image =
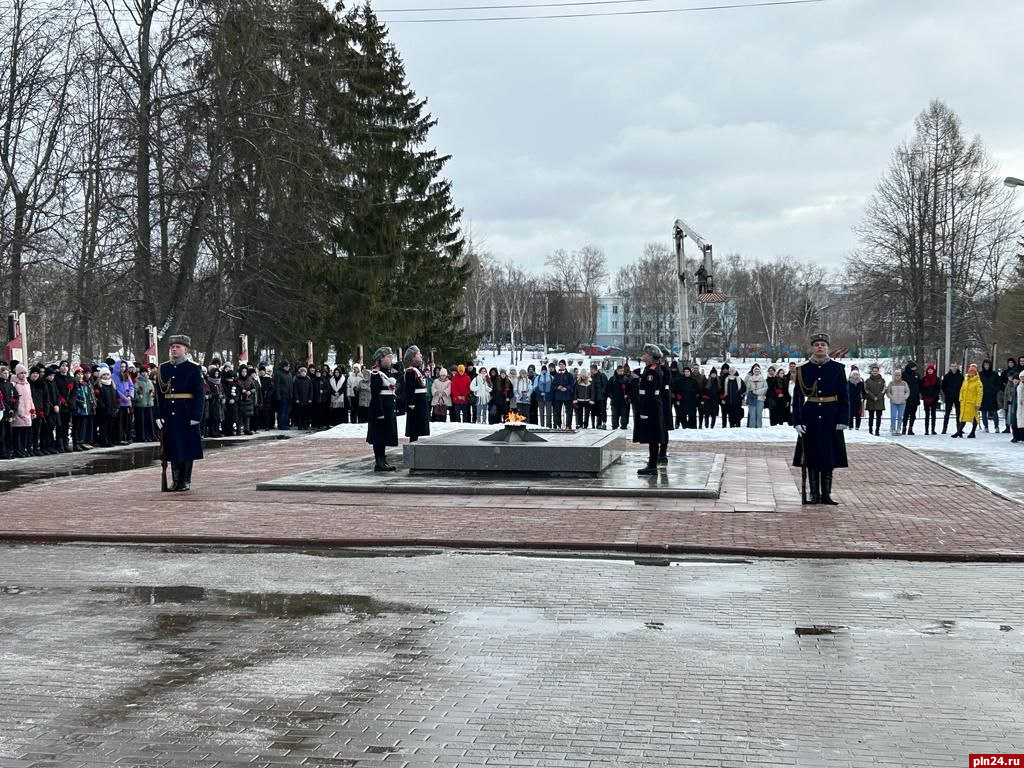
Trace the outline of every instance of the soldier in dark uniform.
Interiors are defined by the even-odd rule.
[[[660,402],[662,409],[662,438],[659,448],[657,463],[661,465],[668,465],[667,451],[669,440],[669,431],[672,427],[673,419],[672,398],[670,389],[671,379],[668,362],[671,352],[667,347],[661,347],[662,356],[659,365],[661,377]]]
[[[642,356],[645,367],[638,380],[636,394],[636,418],[634,424],[633,442],[648,444],[649,456],[647,465],[638,471],[638,475],[656,475],[660,447],[665,434],[664,419],[664,409],[661,402],[663,398],[663,384],[660,363],[663,351],[655,344],[645,344]]]
[[[156,427],[162,432],[164,456],[171,465],[173,482],[172,491],[189,491],[194,460],[203,458],[201,427],[205,402],[203,377],[201,367],[187,358],[192,341],[185,335],[169,336],[170,360],[162,364],[157,372],[155,389],[159,417],[156,421]]]
[[[838,504],[831,498],[833,469],[848,466],[846,449],[843,431],[851,426],[851,413],[845,367],[829,357],[829,336],[820,332],[811,338],[812,353],[810,358],[795,369],[794,378],[795,382],[792,409],[792,424],[799,434],[793,465],[807,468],[810,487],[809,504]]]
[[[374,354],[374,365],[370,377],[370,390],[371,396],[368,414],[367,442],[373,446],[375,460],[374,471],[395,471],[395,467],[387,463],[385,459],[386,448],[398,445],[396,406],[396,379],[390,375],[393,363],[393,353],[390,347],[380,347]]]
[[[405,434],[411,442],[416,442],[419,436],[430,436],[430,405],[431,397],[428,391],[426,379],[422,371],[423,361],[423,355],[417,346],[412,345],[405,352],[404,398],[406,406],[406,423]]]

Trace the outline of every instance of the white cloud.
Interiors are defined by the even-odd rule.
[[[1024,176],[1024,153],[1019,140],[1024,108],[1020,95],[1020,30],[1024,28],[1024,4],[1014,0],[932,0],[836,0],[818,5],[712,13],[552,21],[434,25],[391,25],[392,35],[405,58],[408,77],[440,122],[431,139],[454,157],[447,169],[475,233],[497,255],[539,270],[549,251],[592,243],[604,248],[615,266],[636,257],[651,238],[669,242],[672,220],[683,217],[715,244],[717,253],[736,251],[762,259],[784,254],[837,266],[856,243],[851,231],[897,143],[911,135],[914,117],[934,98],[942,98],[960,114],[966,134],[980,134],[1007,174]]]

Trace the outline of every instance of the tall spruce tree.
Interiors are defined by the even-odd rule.
[[[343,162],[347,213],[338,220],[334,233],[336,253],[335,285],[341,311],[354,321],[333,339],[344,349],[354,344],[419,344],[425,351],[433,346],[443,354],[465,354],[474,343],[462,329],[461,298],[469,275],[463,254],[464,242],[459,225],[462,212],[453,206],[451,182],[441,174],[449,158],[427,146],[428,134],[436,122],[426,110],[426,102],[416,96],[406,79],[403,63],[386,30],[367,4],[348,13],[344,19],[350,39],[345,101],[339,103],[333,126]]]

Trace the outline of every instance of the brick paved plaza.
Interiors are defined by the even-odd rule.
[[[7,542],[0,547],[0,767],[5,768],[234,768],[242,766],[624,766],[963,766],[971,752],[1024,752],[1023,506],[893,442],[851,445],[852,469],[837,474],[839,507],[802,507],[789,444],[673,443],[672,448],[726,454],[722,498],[664,500],[254,491],[257,483],[363,455],[362,440],[262,440],[213,454],[197,468],[191,494],[160,494],[158,468],[53,480],[6,491],[0,515]]]
[[[62,480],[9,491],[0,514],[0,526],[8,537],[67,540],[305,543],[310,541],[343,545],[414,545],[472,547],[534,547],[790,555],[1004,559],[1024,557],[1024,506],[995,494],[967,478],[894,443],[850,445],[851,469],[836,472],[837,507],[800,507],[799,470],[789,466],[793,448],[786,444],[673,442],[670,448],[727,454],[721,499],[666,500],[500,496],[399,496],[340,493],[255,492],[255,484],[369,453],[364,441],[302,439],[261,441],[211,455],[196,467],[194,490],[187,494],[160,494],[158,468]]]

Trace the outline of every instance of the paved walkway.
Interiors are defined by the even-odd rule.
[[[626,561],[444,554],[415,557],[338,557],[240,548],[208,553],[181,547],[0,546],[0,764],[6,768],[249,768],[369,766],[417,768],[666,768],[967,766],[970,752],[1024,753],[1022,566],[817,560],[685,561],[674,567],[642,567]]]
[[[850,446],[852,468],[836,474],[837,507],[800,507],[798,470],[789,466],[792,447],[778,444],[686,443],[685,448],[727,454],[722,497],[718,500],[649,500],[458,495],[397,498],[348,493],[255,492],[257,483],[366,453],[363,441],[303,439],[264,441],[212,455],[195,468],[195,490],[186,494],[160,494],[158,468],[60,480],[6,492],[0,510],[0,538],[166,542],[322,543],[336,545],[416,545],[462,547],[528,547],[607,550],[966,559],[1024,559],[1024,507],[894,443]]]

